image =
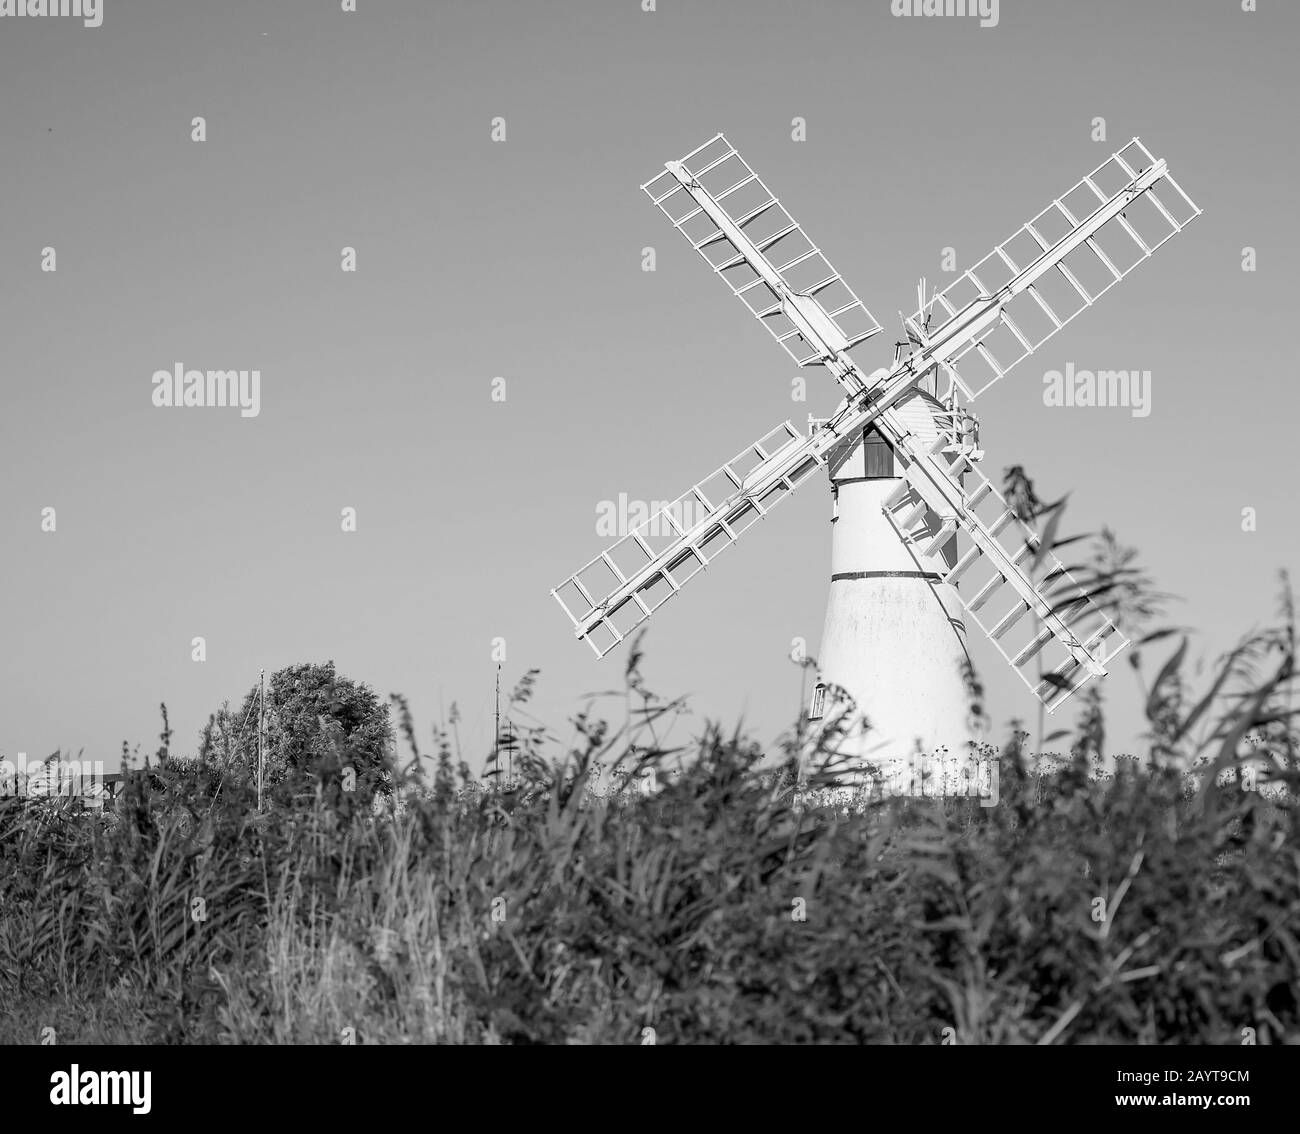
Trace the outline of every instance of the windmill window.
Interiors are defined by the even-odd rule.
[[[814,689],[808,717],[809,721],[822,719],[824,715],[826,684],[818,682]]]
[[[872,479],[895,478],[893,452],[887,441],[874,429],[870,429],[865,438],[865,478]]]

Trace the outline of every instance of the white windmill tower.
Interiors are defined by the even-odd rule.
[[[752,525],[825,465],[835,500],[831,584],[812,717],[828,714],[840,689],[871,727],[840,738],[840,749],[879,769],[943,747],[957,752],[970,737],[963,675],[965,612],[986,634],[1050,713],[1106,666],[1129,643],[976,467],[980,452],[965,407],[1200,213],[1159,161],[1135,137],[949,286],[903,320],[907,338],[890,366],[867,373],[851,352],[882,328],[759,177],[720,133],[642,187],[799,366],[823,365],[846,392],[834,414],[803,432],[786,421],[597,556],[553,590],[580,637],[602,658]]]

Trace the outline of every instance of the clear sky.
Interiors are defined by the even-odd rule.
[[[458,701],[463,744],[476,757],[491,745],[494,639],[505,639],[504,686],[540,667],[536,714],[560,727],[586,691],[617,684],[622,651],[600,663],[574,638],[547,591],[604,546],[595,524],[602,500],[668,500],[775,425],[832,409],[840,393],[828,376],[809,372],[809,401],[791,402],[792,365],[638,190],[641,182],[721,129],[769,183],[882,322],[881,365],[922,274],[941,284],[944,247],[966,268],[1134,134],[1162,157],[1206,214],[979,401],[987,476],[1022,463],[1048,498],[1071,492],[1070,529],[1114,528],[1180,603],[1174,612],[1209,658],[1274,612],[1277,568],[1300,560],[1294,473],[1298,6],[1267,0],[1251,15],[1235,0],[1001,0],[996,27],[968,18],[896,18],[888,0],[662,0],[648,13],[637,0],[408,1],[200,2],[107,0],[100,28],[69,19],[0,19],[0,383],[0,645],[0,755],[68,749],[115,764],[122,740],[156,747],[159,701],[168,702],[178,751],[191,751],[207,714],[280,665],[332,658],[344,674],[409,698],[422,731]],[[829,573],[829,492],[810,484],[649,624],[647,681],[767,740],[791,723],[801,698],[791,639],[819,640]],[[1043,373],[1067,366],[1150,370],[1152,410],[1044,406]],[[261,411],[152,405],[153,373],[175,367],[260,370]],[[1034,714],[1034,701],[975,632],[971,639],[997,723]],[[1106,686],[1116,747],[1131,746],[1139,721],[1132,676],[1121,662]],[[1257,248],[1258,271],[1241,271],[1243,247]],[[356,248],[357,272],[341,271],[343,247]],[[206,118],[206,142],[192,141],[193,117]],[[342,531],[342,509],[356,508],[356,532]]]

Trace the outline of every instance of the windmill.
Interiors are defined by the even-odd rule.
[[[1201,213],[1158,160],[1135,137],[942,291],[926,298],[923,281],[891,365],[867,372],[853,352],[882,329],[851,288],[721,133],[643,185],[643,190],[800,367],[821,366],[841,385],[845,396],[829,418],[809,421],[806,433],[785,421],[583,566],[551,592],[574,624],[574,633],[603,658],[773,507],[825,467],[833,498],[831,584],[811,716],[865,721],[841,747],[874,766],[930,751],[964,748],[971,734],[963,672],[965,616],[974,621],[1048,711],[1054,711],[1128,645],[1127,639],[976,467],[983,454],[969,404]]]

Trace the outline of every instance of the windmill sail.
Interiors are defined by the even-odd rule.
[[[910,336],[929,345],[942,369],[969,400],[979,395],[1095,301],[1201,213],[1168,172],[1165,160],[1156,160],[1136,137],[1085,177],[905,321]],[[927,335],[923,331],[927,320],[943,324]]]
[[[599,658],[604,656],[760,519],[819,468],[828,442],[818,434],[808,438],[787,421],[741,452],[687,492],[659,510],[551,591],[575,626],[575,635],[588,642]]]
[[[875,335],[882,328],[845,281],[721,133],[678,162],[668,162],[666,170],[641,187],[800,367],[824,362]],[[855,393],[863,383],[837,375]]]
[[[936,450],[908,463],[902,484],[884,503],[885,512],[906,546],[918,546],[928,555],[956,535],[959,553],[941,581],[963,587],[957,593],[966,611],[1050,713],[1095,676],[1104,676],[1106,664],[1130,643],[1055,556],[1041,546],[1039,536],[1016,516],[1015,511],[965,454],[951,461],[941,454],[942,440]],[[1046,651],[1044,662],[1029,673],[1028,663]],[[939,515],[937,532],[924,518],[933,511]]]

